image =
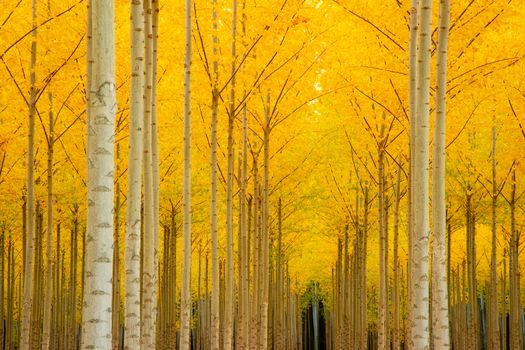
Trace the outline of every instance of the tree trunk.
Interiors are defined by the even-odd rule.
[[[414,175],[415,185],[412,199],[415,207],[414,220],[415,228],[412,241],[413,248],[411,281],[413,285],[410,338],[409,342],[411,349],[426,350],[430,348],[429,325],[429,260],[429,194],[428,185],[429,173],[428,169],[429,157],[428,147],[429,139],[429,123],[430,67],[432,4],[432,0],[421,0],[420,7],[418,46],[417,87],[417,109],[415,151]]]
[[[489,314],[489,350],[500,350],[500,334],[498,306],[498,288],[497,265],[497,218],[496,214],[498,193],[496,181],[496,130],[493,125],[492,132],[492,150],[491,154],[492,162],[492,192],[491,196],[492,202],[492,232],[491,255],[490,273]]]
[[[82,328],[82,349],[111,349],[111,313],[113,241],[113,213],[114,133],[114,123],[116,108],[116,98],[114,48],[114,8],[112,2],[92,0],[93,8],[93,71],[92,84],[89,88],[92,119],[89,123],[88,140],[89,147],[87,172],[88,200],[87,233],[85,257]]]
[[[145,43],[144,50],[145,58],[144,62],[145,66],[144,96],[143,155],[143,174],[144,182],[143,186],[144,206],[144,229],[142,281],[143,291],[141,310],[141,350],[154,349],[156,342],[156,318],[155,314],[156,302],[156,272],[154,260],[155,260],[155,231],[153,194],[152,153],[152,86],[154,85],[153,78],[153,44],[152,21],[152,0],[145,0],[143,4],[144,12],[144,27]]]
[[[211,124],[211,181],[210,226],[212,269],[211,313],[211,350],[219,350],[219,333],[220,322],[219,313],[220,301],[219,270],[217,214],[217,120],[219,95],[218,86],[218,58],[217,17],[217,0],[212,0],[212,65],[211,69],[212,79]],[[232,155],[231,161],[228,157],[228,184],[227,194],[229,202],[229,216],[227,219],[228,231],[227,235],[230,239],[233,235],[231,222],[232,208],[231,196],[232,190],[233,167],[230,168],[230,162],[234,160]],[[230,147],[230,141],[227,146]],[[230,152],[227,156],[230,157]]]
[[[47,173],[47,228],[46,251],[46,269],[44,305],[43,333],[42,336],[42,349],[46,350],[51,349],[50,344],[51,320],[52,294],[53,287],[52,280],[53,271],[52,268],[53,261],[52,242],[53,214],[53,157],[54,135],[54,116],[52,100],[52,95],[50,92],[49,97],[50,106],[49,117],[48,142]]]
[[[445,149],[446,127],[446,83],[448,36],[450,17],[450,0],[440,0],[439,11],[439,22],[437,52],[437,76],[435,102],[436,106],[433,147],[432,178],[432,212],[433,234],[432,265],[432,328],[433,348],[437,350],[450,348],[449,314],[448,305],[448,293],[446,263],[447,259],[446,240],[446,210],[445,187]]]
[[[33,279],[33,266],[35,243],[35,219],[34,176],[34,164],[35,160],[34,145],[35,128],[36,98],[37,93],[36,86],[36,66],[37,44],[37,28],[36,5],[36,0],[32,0],[32,30],[30,76],[30,93],[29,104],[27,161],[26,188],[27,193],[26,200],[27,205],[26,210],[26,234],[24,246],[25,251],[24,258],[24,269],[23,298],[21,320],[21,339],[20,348],[23,350],[29,350],[31,342],[31,320]]]
[[[130,114],[129,130],[130,138],[128,153],[128,178],[126,224],[125,253],[124,261],[125,269],[125,300],[124,343],[126,349],[138,349],[140,345],[140,278],[141,228],[142,224],[141,209],[141,200],[142,178],[141,167],[142,163],[143,97],[143,69],[144,21],[142,0],[131,1],[131,24],[130,29],[131,43]]]
[[[510,264],[509,268],[510,274],[510,350],[522,350],[522,314],[520,304],[520,298],[519,285],[520,281],[519,260],[519,236],[516,227],[515,209],[516,205],[516,163],[514,163],[512,173],[512,189],[510,201],[511,227],[510,248],[509,246],[510,258]]]
[[[237,14],[237,0],[232,0],[232,17],[231,72],[232,76],[230,95],[230,104],[228,114],[228,163],[227,186],[227,215],[226,222],[227,226],[226,249],[226,264],[225,277],[226,281],[225,292],[225,312],[224,337],[223,350],[232,350],[233,346],[233,330],[234,306],[235,302],[234,295],[234,261],[233,252],[234,246],[232,220],[232,204],[233,181],[232,177],[233,143],[233,130],[230,129],[230,124],[233,124],[235,105],[235,84],[236,80],[235,76],[236,64],[236,36]],[[244,204],[245,198],[245,183],[243,175],[240,180],[241,182],[241,190],[240,194],[241,206],[239,210],[241,214],[240,231],[242,236],[246,234],[245,215],[245,208]],[[244,252],[244,248],[240,240],[238,243],[238,249]],[[239,265],[239,269],[244,268]],[[230,154],[230,145],[232,149]],[[241,279],[238,284],[241,285]]]
[[[399,258],[399,242],[398,238],[399,226],[399,215],[400,193],[401,169],[401,157],[397,158],[398,165],[396,177],[394,200],[394,205],[393,246],[394,281],[393,282],[393,323],[392,342],[393,350],[401,350],[401,330],[400,321],[401,317],[400,300],[400,290],[399,286],[400,282],[399,269],[400,265]]]
[[[388,254],[388,240],[386,220],[385,177],[384,173],[385,139],[385,113],[383,112],[378,143],[378,217],[379,239],[379,279],[378,324],[378,350],[385,350],[390,347],[388,339]]]
[[[190,88],[191,66],[191,31],[192,22],[191,18],[192,4],[192,0],[185,0],[185,12],[186,18],[185,25],[186,29],[185,46],[184,92],[184,147],[183,194],[183,249],[181,299],[180,336],[180,350],[190,350],[191,293],[191,247],[192,243],[191,238],[191,111]]]

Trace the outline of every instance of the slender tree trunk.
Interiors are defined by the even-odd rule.
[[[90,92],[91,120],[88,124],[88,161],[87,172],[88,200],[87,233],[85,257],[82,328],[82,349],[109,349],[111,345],[111,313],[113,241],[113,213],[114,133],[114,123],[116,108],[115,66],[114,57],[114,7],[112,1],[92,0],[93,8],[93,54],[94,58],[92,84],[88,88]]]
[[[418,38],[417,91],[417,107],[415,151],[414,180],[413,203],[415,207],[414,220],[415,228],[411,243],[413,247],[411,283],[413,281],[410,340],[411,349],[424,350],[430,349],[429,322],[429,260],[429,196],[428,185],[429,173],[428,169],[429,157],[428,147],[429,139],[429,125],[430,67],[432,4],[432,0],[421,0],[420,5],[419,33]]]
[[[124,343],[126,349],[138,349],[140,345],[140,278],[141,228],[142,224],[141,207],[141,200],[142,178],[141,167],[142,163],[143,121],[143,70],[144,24],[143,5],[142,0],[131,1],[131,23],[130,27],[131,43],[131,72],[130,95],[130,122],[129,127],[130,139],[128,151],[128,178],[126,224],[125,253],[124,259],[125,273],[125,298]]]
[[[264,152],[264,166],[263,189],[262,223],[262,249],[263,281],[262,286],[263,290],[261,306],[262,306],[261,317],[261,336],[262,342],[261,349],[266,350],[268,347],[268,324],[269,284],[269,157],[270,159],[269,151],[270,143],[269,139],[270,133],[270,94],[268,91],[266,98],[263,148]]]
[[[160,210],[160,190],[159,167],[158,142],[157,107],[157,72],[158,50],[159,0],[152,0],[152,70],[151,107],[151,154],[152,188],[152,211],[153,255],[152,290],[152,321],[151,332],[155,338],[152,344],[156,345],[157,341],[156,336],[157,331],[158,293],[159,271],[159,256],[158,252],[159,246],[159,240],[160,220],[159,216]]]
[[[212,66],[211,70],[212,78],[211,124],[211,179],[210,228],[212,268],[211,314],[211,350],[218,350],[220,341],[219,337],[220,323],[219,311],[220,303],[219,268],[218,236],[217,219],[217,120],[219,95],[218,86],[218,58],[217,17],[217,0],[212,0]],[[228,167],[228,187],[227,191],[229,210],[230,215],[227,219],[228,232],[227,236],[231,239],[233,235],[231,222],[232,206],[231,198],[233,173],[229,162]]]
[[[378,350],[385,350],[390,347],[388,339],[388,250],[388,241],[385,210],[386,210],[384,165],[385,145],[385,115],[383,112],[380,128],[380,132],[378,144],[378,215],[379,240],[379,284],[378,321]]]
[[[31,312],[33,305],[32,295],[33,285],[33,267],[35,243],[35,217],[34,172],[34,167],[35,157],[34,148],[35,126],[36,104],[36,66],[37,44],[37,33],[36,0],[32,0],[32,30],[30,76],[30,90],[29,107],[28,130],[28,136],[26,187],[27,194],[26,221],[26,236],[24,246],[25,251],[24,258],[24,268],[23,299],[21,321],[21,339],[20,348],[23,350],[29,350],[31,342]]]
[[[394,204],[393,247],[394,280],[393,283],[393,331],[392,342],[393,350],[401,350],[401,328],[400,289],[399,285],[400,283],[400,274],[399,270],[400,266],[399,257],[399,216],[400,194],[401,168],[401,157],[397,157],[398,166],[396,176],[394,200]]]
[[[435,102],[436,106],[433,147],[432,180],[432,208],[433,238],[432,261],[432,327],[433,349],[450,349],[449,313],[448,306],[448,293],[446,263],[447,259],[446,240],[446,209],[445,186],[445,149],[446,127],[446,86],[448,35],[450,18],[450,0],[440,0],[439,11],[439,22],[437,52],[437,76]]]
[[[191,215],[191,107],[190,94],[191,60],[191,38],[192,29],[191,10],[192,0],[185,0],[186,16],[185,58],[184,81],[184,144],[183,199],[183,250],[181,298],[180,339],[180,350],[190,350],[190,332],[191,310]]]
[[[121,205],[120,202],[120,183],[119,179],[120,171],[119,167],[120,153],[120,145],[116,144],[116,171],[115,200],[114,223],[114,234],[113,257],[113,279],[112,277],[113,284],[112,307],[112,350],[119,350],[120,342],[120,231],[120,218],[119,214]]]
[[[42,349],[46,350],[51,349],[50,344],[51,320],[52,294],[53,287],[52,280],[53,271],[52,266],[53,262],[52,241],[53,215],[53,157],[54,135],[54,116],[52,100],[52,95],[50,92],[49,97],[50,106],[49,117],[48,139],[47,180],[47,228],[46,251],[46,273],[45,286],[43,330],[42,339]]]
[[[143,235],[144,239],[143,246],[142,290],[141,319],[141,350],[154,349],[156,342],[156,317],[155,313],[156,303],[156,290],[155,247],[155,223],[154,216],[152,158],[152,88],[154,84],[153,77],[153,44],[152,21],[152,0],[145,0],[143,4],[144,12],[144,29],[145,41],[144,52],[145,60],[144,103],[143,107],[144,113],[143,138],[143,174],[144,182],[143,186],[144,206],[144,230]]]
[[[226,249],[226,275],[225,298],[224,341],[223,350],[232,350],[233,346],[233,329],[234,307],[234,265],[233,248],[234,250],[232,219],[232,173],[230,155],[233,160],[233,154],[230,154],[230,143],[233,152],[233,135],[231,135],[230,125],[234,118],[235,102],[235,84],[236,80],[235,76],[236,64],[236,37],[237,15],[237,0],[232,0],[232,20],[231,67],[231,73],[233,77],[230,83],[231,85],[228,118],[228,163],[227,186],[227,215],[226,222],[227,226]],[[246,235],[245,214],[245,209],[244,205],[245,197],[245,182],[243,176],[241,176],[241,190],[240,195],[241,207],[239,208],[241,216],[240,228],[241,236]],[[240,239],[238,245],[238,249],[243,252],[245,250]],[[241,264],[238,269],[242,269]],[[241,279],[238,284],[241,285]],[[244,315],[245,319],[248,316]]]
[[[414,250],[415,208],[414,202],[415,172],[415,159],[416,155],[415,146],[416,142],[417,96],[417,47],[418,25],[418,4],[419,0],[411,0],[409,28],[410,32],[409,37],[409,55],[408,59],[409,77],[409,110],[410,114],[409,161],[408,192],[407,233],[408,249],[407,286],[407,306],[408,304],[407,314],[408,324],[412,325],[413,315],[412,311],[414,283],[412,276],[414,272],[413,261]],[[408,349],[415,350],[409,340],[411,337],[411,326],[408,326],[406,333],[406,344]]]
[[[510,248],[509,246],[510,258],[510,264],[509,268],[510,272],[510,346],[511,350],[522,350],[522,313],[520,303],[520,296],[519,287],[520,281],[519,258],[519,238],[516,226],[515,207],[516,209],[516,164],[514,162],[512,172],[512,189],[510,201],[511,227]]]
[[[493,125],[492,132],[492,150],[491,154],[492,162],[492,192],[491,196],[492,202],[492,233],[491,254],[490,277],[489,321],[489,350],[500,350],[500,334],[498,306],[498,288],[497,265],[497,218],[496,214],[498,191],[496,181],[496,130]]]

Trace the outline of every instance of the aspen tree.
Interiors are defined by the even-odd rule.
[[[33,305],[32,295],[33,287],[33,267],[35,243],[35,214],[34,175],[34,170],[35,154],[34,149],[35,127],[36,103],[36,66],[37,44],[37,19],[36,0],[32,0],[32,24],[31,47],[30,80],[29,112],[27,142],[28,142],[27,157],[26,189],[27,193],[26,201],[27,205],[25,222],[26,228],[24,264],[23,301],[22,306],[21,323],[21,339],[20,348],[23,350],[28,350],[31,344],[31,312]]]
[[[52,249],[53,212],[53,162],[54,130],[54,116],[52,100],[53,101],[52,95],[50,92],[48,95],[50,107],[49,116],[48,138],[47,181],[47,227],[46,250],[46,269],[44,305],[43,331],[42,338],[42,348],[46,350],[51,348],[50,344],[51,328],[51,318],[52,296],[52,276],[53,272],[52,267],[53,254]]]
[[[401,328],[400,289],[399,285],[400,281],[399,245],[399,208],[401,196],[400,192],[401,172],[401,157],[397,157],[397,163],[398,165],[396,175],[396,180],[394,190],[394,214],[393,235],[394,233],[393,242],[393,256],[394,271],[393,282],[393,323],[392,342],[393,350],[401,350]]]
[[[143,120],[143,67],[144,23],[143,4],[142,0],[131,1],[131,21],[130,25],[131,45],[130,118],[129,128],[130,140],[128,148],[128,178],[126,224],[125,253],[124,261],[125,281],[125,298],[124,343],[126,349],[138,349],[140,345],[140,255],[142,218],[141,213],[141,197],[142,179],[141,168],[142,164]]]
[[[119,163],[120,157],[120,144],[116,143],[116,165],[115,198],[114,223],[114,233],[113,256],[113,268],[112,279],[113,283],[112,308],[112,350],[119,350],[120,340],[120,297],[121,293],[120,286],[120,213],[121,206],[120,193],[120,183],[119,179],[120,173]],[[71,277],[69,281],[73,281]]]
[[[388,326],[388,236],[386,224],[386,217],[385,212],[386,208],[385,189],[384,159],[385,153],[385,114],[383,111],[380,127],[380,131],[378,143],[378,217],[379,239],[379,277],[378,324],[378,350],[385,350],[389,347]]]
[[[429,155],[428,149],[429,129],[430,66],[432,18],[432,0],[420,0],[419,18],[417,80],[417,115],[415,125],[416,129],[414,175],[413,202],[415,207],[414,220],[414,234],[412,238],[413,250],[412,263],[413,295],[411,311],[410,349],[426,350],[430,348],[429,327],[429,258],[429,208],[428,183],[429,173],[428,169]]]
[[[516,191],[516,161],[514,161],[512,169],[511,195],[509,201],[511,220],[511,226],[509,250],[510,263],[509,268],[510,276],[509,280],[510,284],[510,340],[510,349],[515,350],[522,349],[522,313],[520,305],[520,285],[519,254],[519,235],[516,226],[516,204],[517,200]]]
[[[261,325],[260,334],[262,341],[261,348],[264,350],[268,348],[268,329],[269,279],[269,157],[270,159],[269,151],[270,143],[269,139],[270,133],[270,94],[268,91],[266,98],[265,109],[264,113],[265,113],[263,145],[263,159],[264,163],[263,168],[263,174],[262,217],[262,235],[261,239],[262,245],[262,277],[263,281],[262,286],[261,315]]]
[[[409,23],[409,51],[408,55],[409,85],[409,111],[410,115],[409,122],[410,126],[409,147],[409,167],[408,186],[407,239],[408,243],[407,296],[407,305],[409,305],[407,312],[407,316],[410,326],[412,323],[412,307],[413,289],[414,289],[412,276],[414,271],[413,269],[414,239],[414,218],[415,214],[414,197],[415,177],[414,179],[415,151],[416,136],[417,100],[417,46],[418,24],[418,8],[419,0],[411,0],[410,16]],[[411,326],[407,328],[406,340],[410,339]],[[411,349],[411,342],[407,341],[408,348]]]
[[[85,256],[82,327],[81,349],[109,349],[111,345],[111,304],[112,286],[111,282],[113,251],[113,187],[114,165],[113,153],[114,141],[114,123],[116,108],[116,98],[114,50],[114,3],[98,0],[92,0],[93,12],[92,34],[93,38],[92,48],[93,52],[92,83],[89,88],[92,119],[88,124],[88,164],[87,171],[88,201],[87,232]]]
[[[446,264],[447,253],[446,248],[446,210],[445,187],[445,155],[446,121],[446,95],[447,61],[448,36],[450,17],[450,0],[440,0],[439,9],[439,20],[437,54],[436,101],[433,149],[432,176],[432,213],[433,235],[432,262],[432,329],[433,349],[450,349],[450,340],[448,302],[448,294]]]
[[[491,152],[492,170],[492,191],[491,196],[492,204],[491,209],[492,213],[492,235],[491,252],[490,275],[489,321],[489,349],[494,350],[500,350],[500,332],[498,312],[498,288],[497,265],[497,218],[496,213],[498,192],[496,180],[496,129],[493,125],[492,132],[492,148]]]
[[[220,322],[219,311],[220,303],[219,270],[218,234],[217,230],[217,132],[217,120],[219,95],[218,86],[218,57],[217,18],[217,0],[212,0],[212,65],[211,69],[212,79],[211,124],[211,159],[210,163],[211,175],[210,228],[210,232],[212,263],[212,280],[211,303],[211,350],[218,350],[220,341],[219,336]],[[228,173],[228,181],[231,181],[232,174]],[[229,194],[231,198],[231,187],[229,187]],[[229,232],[228,235],[233,235],[233,232]],[[230,231],[232,228],[228,223]],[[230,206],[233,203],[229,202]]]
[[[157,344],[156,335],[157,331],[158,293],[159,269],[159,256],[158,252],[159,246],[159,240],[160,220],[159,216],[160,208],[160,188],[159,169],[158,146],[157,106],[157,79],[158,69],[157,65],[158,57],[158,30],[159,4],[158,0],[152,0],[152,73],[151,104],[151,155],[152,189],[152,212],[153,216],[152,220],[153,246],[153,258],[152,288],[153,292],[152,319],[153,322],[151,331],[155,338],[152,344]]]
[[[144,58],[144,102],[143,109],[144,113],[143,126],[143,193],[144,199],[143,252],[142,263],[143,263],[141,280],[142,284],[141,319],[141,349],[145,350],[155,348],[156,341],[155,337],[156,331],[155,320],[156,289],[154,256],[155,254],[155,238],[153,201],[152,146],[152,100],[153,74],[153,44],[152,21],[152,0],[144,0],[143,4],[144,12]]]
[[[234,117],[235,104],[236,62],[236,39],[237,17],[237,0],[232,0],[232,32],[231,55],[231,73],[232,77],[228,115],[228,163],[227,186],[227,215],[226,222],[227,226],[226,249],[226,264],[225,277],[226,281],[225,292],[225,308],[224,341],[223,346],[224,350],[231,350],[233,346],[232,342],[233,338],[234,298],[234,267],[233,248],[234,244],[233,240],[232,215],[232,180],[230,172],[230,141],[232,137],[230,127],[230,122]],[[241,207],[239,208],[241,215],[240,231],[242,236],[246,232],[246,228],[243,222],[245,215],[245,209],[243,205],[245,199],[244,184],[244,180],[241,175],[241,194],[240,192]],[[239,251],[243,249],[241,241],[238,241]],[[238,283],[241,284],[241,279]]]
[[[183,249],[182,272],[181,301],[180,336],[180,344],[179,348],[182,350],[190,350],[191,295],[191,202],[191,111],[190,88],[191,66],[191,27],[192,23],[191,16],[191,10],[192,0],[185,0],[185,26],[186,30],[185,39],[184,89],[184,143],[183,147],[184,151],[183,188]]]

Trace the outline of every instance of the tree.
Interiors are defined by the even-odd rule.
[[[31,344],[31,312],[33,305],[32,295],[33,287],[33,267],[35,243],[35,218],[34,169],[35,156],[34,151],[36,104],[36,66],[37,44],[37,29],[36,6],[36,0],[32,0],[32,29],[30,79],[30,93],[29,104],[27,161],[26,188],[27,194],[26,201],[27,205],[26,220],[25,256],[24,257],[24,278],[22,314],[21,343],[21,349],[28,350]]]
[[[440,0],[439,11],[439,20],[437,54],[437,64],[436,101],[433,149],[432,176],[432,213],[433,235],[432,264],[432,336],[434,349],[449,349],[450,343],[447,274],[446,263],[447,259],[446,244],[446,225],[445,172],[446,96],[448,35],[450,18],[450,0]]]
[[[131,71],[130,94],[130,120],[129,127],[130,139],[128,153],[128,178],[125,252],[125,336],[124,343],[127,349],[138,349],[140,345],[140,266],[141,228],[142,224],[141,209],[141,200],[142,178],[141,169],[142,163],[143,97],[143,69],[144,21],[142,0],[137,1],[131,1],[131,22],[130,26],[131,44]]]
[[[191,28],[192,24],[191,17],[191,0],[186,0],[185,5],[186,9],[185,14],[186,21],[185,22],[186,33],[184,75],[184,164],[183,187],[183,250],[182,273],[181,301],[180,338],[180,350],[190,350],[190,331],[191,309],[191,242],[191,156],[191,110],[190,89],[191,67]]]
[[[429,126],[430,68],[432,20],[432,0],[420,0],[419,11],[417,75],[417,94],[415,132],[414,184],[412,201],[415,207],[414,218],[414,231],[411,244],[413,245],[412,267],[411,276],[412,289],[410,335],[409,342],[411,348],[425,350],[430,348],[429,325],[429,267],[429,206],[428,185],[429,173],[428,169],[429,157],[428,146],[429,134]]]
[[[93,60],[91,84],[88,88],[90,96],[90,111],[87,136],[88,140],[87,193],[88,197],[87,228],[86,236],[82,320],[82,349],[109,349],[111,345],[112,266],[113,254],[113,216],[114,134],[116,106],[114,19],[114,7],[112,1],[92,0],[92,56]]]

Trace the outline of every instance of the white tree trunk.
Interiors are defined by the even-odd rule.
[[[131,72],[130,95],[130,112],[128,166],[127,212],[126,221],[125,256],[125,336],[124,343],[126,349],[138,349],[140,344],[140,247],[142,218],[141,213],[142,161],[143,97],[143,65],[144,25],[142,0],[131,1],[131,24],[130,28],[131,40]]]
[[[232,216],[232,193],[233,173],[232,175],[233,145],[233,136],[230,132],[230,121],[233,121],[235,110],[235,85],[236,79],[235,75],[236,65],[236,37],[237,15],[237,0],[232,0],[232,21],[231,72],[232,76],[230,95],[230,103],[228,117],[229,121],[228,134],[228,163],[227,186],[227,234],[226,243],[227,247],[226,266],[225,314],[224,335],[224,350],[232,350],[233,330],[234,304],[234,268],[233,249],[234,251]],[[240,230],[242,235],[246,234],[245,215],[245,185],[244,180],[245,172],[241,177],[240,202],[241,206],[239,209],[241,216]],[[238,241],[238,249],[243,252],[242,242]],[[239,279],[239,286],[243,282]],[[232,149],[230,155],[230,144]],[[242,269],[241,265],[238,269]],[[242,316],[247,317],[247,315]]]
[[[497,218],[496,213],[498,192],[496,180],[496,129],[493,125],[492,132],[492,183],[492,230],[490,278],[489,323],[489,349],[494,350],[500,350],[500,334],[498,306],[498,287],[497,264]]]
[[[53,271],[52,267],[53,263],[52,240],[53,222],[53,163],[54,129],[54,116],[52,100],[52,94],[49,92],[49,100],[50,104],[48,137],[47,178],[47,228],[46,251],[46,269],[43,324],[42,343],[42,349],[46,350],[50,348],[51,321],[53,282]]]
[[[158,309],[157,302],[159,274],[159,234],[160,224],[159,220],[160,202],[160,187],[159,170],[158,147],[157,107],[157,66],[158,56],[157,52],[158,48],[158,23],[159,5],[158,0],[152,0],[152,73],[151,104],[151,161],[152,183],[152,216],[153,252],[152,291],[153,296],[152,301],[152,319],[153,323],[151,331],[155,338],[151,345],[157,345],[156,335],[157,331],[157,311]]]
[[[415,182],[414,177],[415,152],[416,132],[417,106],[417,44],[418,22],[418,0],[412,0],[410,12],[410,17],[409,56],[409,108],[410,116],[409,161],[408,198],[408,225],[407,229],[408,243],[408,262],[407,285],[407,305],[411,306],[413,297],[413,281],[412,277],[413,273],[413,254],[414,218],[415,210],[413,196]],[[412,308],[408,306],[407,313],[408,324],[412,323]],[[406,339],[410,339],[410,326],[408,326],[406,332]],[[411,343],[407,342],[408,347],[411,349]]]
[[[219,93],[218,88],[218,50],[217,46],[218,42],[217,33],[217,0],[212,0],[212,66],[211,70],[212,78],[211,128],[211,190],[210,213],[210,226],[212,265],[212,283],[211,306],[211,350],[218,350],[220,341],[219,335],[220,323],[220,289],[218,241],[217,216],[217,121]],[[231,195],[230,171],[228,172],[229,195]],[[231,229],[231,225],[228,225],[228,229]],[[230,212],[230,222],[231,220],[231,210]],[[227,233],[232,235],[232,232]]]
[[[432,327],[433,349],[437,350],[450,348],[449,315],[448,304],[446,235],[446,210],[445,187],[445,150],[446,128],[446,85],[448,37],[450,17],[450,0],[440,0],[439,11],[439,20],[437,54],[437,76],[435,102],[435,115],[433,149],[432,178],[432,213],[433,235],[432,264]]]
[[[183,249],[181,299],[180,338],[180,350],[190,350],[191,346],[190,339],[191,303],[191,197],[191,108],[190,91],[191,61],[192,19],[191,21],[192,0],[185,0],[185,15],[186,19],[185,24],[186,28],[185,47],[184,82],[184,145],[183,196]]]
[[[111,328],[113,237],[113,226],[114,136],[114,124],[116,108],[115,64],[114,45],[114,6],[112,1],[92,0],[93,21],[92,28],[93,41],[92,46],[93,51],[92,84],[88,88],[90,92],[91,118],[88,124],[88,151],[87,180],[88,192],[87,231],[85,251],[84,282],[82,320],[82,349],[111,349]]]
[[[143,4],[144,12],[144,27],[145,43],[144,50],[145,62],[144,101],[143,109],[144,113],[143,142],[143,167],[144,189],[143,193],[144,201],[143,250],[142,285],[141,326],[141,347],[143,350],[155,348],[156,321],[155,317],[156,291],[154,257],[155,252],[153,196],[152,153],[152,107],[153,63],[152,4],[151,0],[145,0]]]
[[[429,177],[429,152],[428,148],[429,136],[429,122],[430,68],[432,20],[432,0],[420,0],[418,47],[417,88],[417,107],[415,151],[413,201],[415,207],[414,220],[415,228],[412,241],[413,247],[412,267],[413,271],[412,279],[413,287],[410,333],[410,344],[412,349],[425,350],[430,349],[429,324],[429,187],[428,181]]]
[[[30,92],[29,105],[27,162],[26,166],[27,170],[26,181],[27,198],[26,217],[26,229],[23,291],[21,340],[20,344],[21,350],[28,350],[31,344],[31,320],[33,281],[33,269],[35,238],[35,216],[34,179],[34,145],[36,102],[36,73],[37,35],[36,0],[32,0],[32,39],[31,52],[30,75]]]

